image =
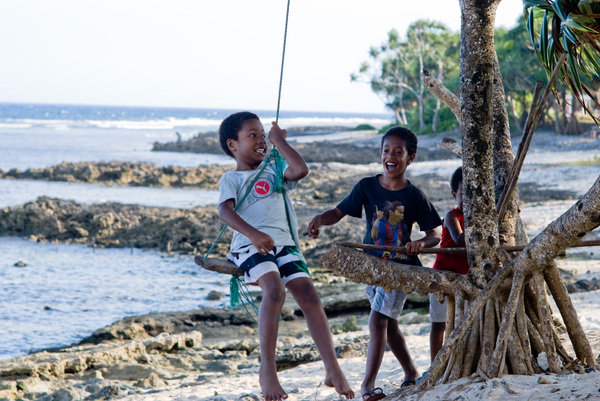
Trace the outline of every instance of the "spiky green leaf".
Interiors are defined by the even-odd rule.
[[[573,29],[584,32],[588,32],[592,33],[596,32],[596,31],[584,25],[578,21],[576,20],[575,15],[571,14],[570,13],[568,17],[567,18],[563,23],[565,25]],[[593,19],[589,19],[593,22],[590,23],[594,23],[596,21]]]
[[[562,21],[565,21],[567,17],[568,13],[565,11],[564,7],[563,0],[552,0],[554,1],[550,1],[550,4],[555,13],[557,14]]]
[[[568,76],[573,78],[575,82],[575,84],[578,90],[578,92],[581,92],[581,81],[579,75],[576,61],[573,52],[568,52],[567,57],[569,68],[571,72]]]
[[[547,65],[548,55],[548,14],[545,10],[543,17],[540,30],[540,51],[542,59]]]

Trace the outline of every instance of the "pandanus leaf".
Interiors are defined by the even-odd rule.
[[[542,21],[540,31],[540,52],[543,60],[547,63],[548,57],[548,22],[547,11],[544,11],[544,15]]]
[[[567,17],[568,13],[565,11],[563,1],[561,0],[553,0],[555,1],[550,1],[550,3],[554,11],[559,17],[562,21],[565,21]]]
[[[568,26],[573,29],[580,31],[587,32],[596,32],[596,31],[586,26],[579,22],[580,18],[575,18],[577,17],[581,17],[581,15],[575,15],[571,13],[563,23],[564,25]],[[590,18],[584,17],[587,20],[592,20],[591,24],[595,22],[595,20]]]

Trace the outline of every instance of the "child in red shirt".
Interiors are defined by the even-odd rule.
[[[451,180],[451,192],[457,203],[457,207],[449,211],[443,219],[442,233],[440,245],[440,248],[448,248],[465,247],[463,206],[462,197],[463,186],[462,175],[462,167],[459,167],[453,174]],[[445,303],[438,302],[434,294],[430,294],[430,319],[431,323],[430,340],[430,347],[431,361],[433,361],[443,344],[446,322],[447,307]],[[459,254],[437,254],[433,269],[449,271],[461,274],[467,274],[469,270],[466,253]]]

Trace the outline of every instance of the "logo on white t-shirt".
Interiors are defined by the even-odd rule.
[[[264,180],[260,180],[255,183],[253,190],[255,191],[253,191],[257,197],[263,197],[269,194],[270,194],[272,187],[270,183],[268,181]]]

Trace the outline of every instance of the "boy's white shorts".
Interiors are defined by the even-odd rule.
[[[259,278],[265,274],[271,272],[278,272],[284,285],[295,278],[304,277],[310,278],[305,259],[299,250],[294,246],[278,246],[266,255],[261,255],[255,247],[251,245],[235,253],[229,252],[228,259],[234,263],[245,272],[245,280],[246,284],[256,284]]]
[[[435,295],[431,293],[429,296],[430,305],[429,306],[430,318],[430,322],[442,323],[446,323],[447,311],[447,303],[440,303],[437,299]]]
[[[394,290],[390,293],[385,291],[380,287],[366,285],[365,288],[367,295],[371,305],[371,309],[388,317],[397,320],[401,313],[407,297],[403,291]]]

